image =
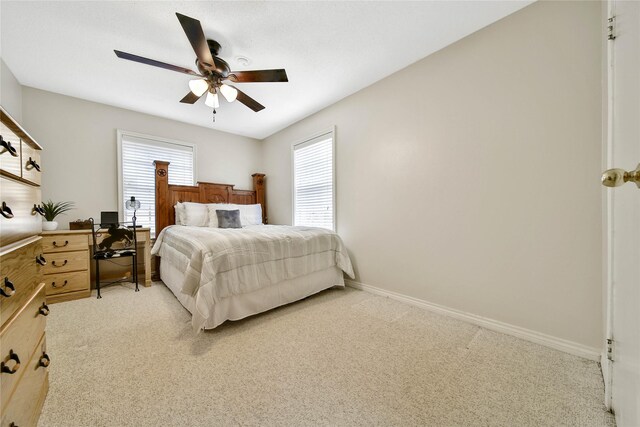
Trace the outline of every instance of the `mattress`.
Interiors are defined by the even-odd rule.
[[[213,329],[228,320],[239,320],[284,305],[295,302],[334,286],[344,287],[343,271],[338,268],[333,267],[297,278],[285,281],[248,293],[226,297],[212,304],[210,308],[210,313],[202,329]],[[178,268],[167,262],[160,262],[160,273],[162,281],[173,293],[181,304],[192,314],[195,309],[195,299],[191,296],[180,292],[183,274]]]

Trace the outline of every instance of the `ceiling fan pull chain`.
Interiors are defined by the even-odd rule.
[[[215,113],[216,115],[216,110],[214,107],[213,112],[213,121],[215,124],[216,118]]]

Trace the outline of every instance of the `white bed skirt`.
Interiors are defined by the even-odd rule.
[[[213,329],[227,320],[239,320],[249,316],[267,311],[280,306],[294,302],[334,286],[344,286],[343,271],[335,266],[296,279],[288,280],[244,294],[227,297],[215,303],[205,324],[203,329]],[[166,262],[160,262],[160,273],[161,279],[186,309],[192,314],[195,306],[195,300],[189,295],[181,293],[180,289],[184,274],[170,263]]]

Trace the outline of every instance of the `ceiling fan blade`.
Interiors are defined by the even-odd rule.
[[[236,100],[240,102],[251,109],[255,112],[261,111],[261,110],[265,108],[265,107],[247,95],[245,93],[234,87],[238,92],[238,94]]]
[[[166,69],[195,76],[202,77],[201,75],[189,69],[154,60],[136,55],[116,50],[114,50],[115,54],[120,58],[144,64],[162,68]]]
[[[200,96],[195,95],[193,92],[189,91],[180,101],[182,103],[193,104],[200,99],[202,95]]]
[[[270,70],[239,71],[234,71],[229,75],[229,79],[237,83],[267,82],[288,82],[288,78],[284,69],[274,69]]]
[[[199,60],[206,66],[215,68],[216,66],[210,51],[199,20],[177,13],[176,13],[181,25],[195,52]]]

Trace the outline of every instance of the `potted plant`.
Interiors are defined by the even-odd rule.
[[[43,202],[42,206],[44,213],[44,217],[45,221],[43,221],[42,228],[45,231],[52,231],[58,229],[58,222],[54,221],[57,216],[64,213],[69,211],[74,208],[74,202],[53,202],[49,199],[47,202]]]

